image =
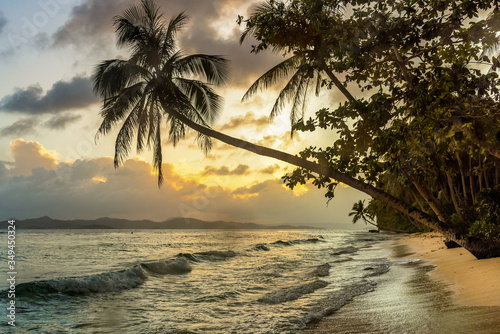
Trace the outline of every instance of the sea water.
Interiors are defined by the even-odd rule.
[[[376,287],[376,278],[387,273],[392,265],[387,248],[381,247],[381,242],[394,237],[389,235],[369,233],[362,231],[313,230],[26,230],[16,233],[16,331],[45,333],[295,333],[351,302],[354,297],[373,291]],[[0,284],[1,330],[12,330],[6,314],[8,284],[7,279],[7,236],[4,232],[0,237]]]

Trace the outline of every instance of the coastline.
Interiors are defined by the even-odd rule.
[[[414,333],[425,334],[446,333],[465,334],[474,333],[490,334],[497,333],[500,326],[500,301],[499,297],[500,259],[477,260],[463,248],[446,249],[441,236],[429,233],[400,236],[383,242],[377,246],[386,249],[393,264],[388,273],[374,279],[377,286],[374,291],[354,298],[352,302],[315,324],[308,325],[302,334],[335,333],[340,334],[355,333],[376,334],[399,333]]]
[[[404,237],[398,240],[398,244],[405,244],[413,254],[406,257],[409,258],[419,258],[436,268],[429,273],[431,278],[443,283],[452,291],[455,302],[461,305],[472,306],[496,306],[500,307],[500,258],[478,260],[466,250],[460,247],[459,248],[447,249],[444,244],[444,238],[436,232],[413,234]]]

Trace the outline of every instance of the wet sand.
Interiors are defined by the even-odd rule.
[[[456,302],[462,305],[477,306],[500,306],[500,258],[482,260],[478,260],[468,252],[462,248],[447,249],[443,243],[444,238],[436,233],[426,233],[424,234],[416,234],[408,236],[399,241],[409,246],[412,253],[415,254],[410,257],[418,257],[437,267],[430,274],[431,277],[444,283],[453,291]]]
[[[444,250],[441,238],[427,235],[404,237],[385,244],[392,252],[391,258],[395,263],[387,274],[374,279],[378,284],[375,291],[355,298],[353,301],[317,324],[309,326],[303,333],[436,333],[468,333],[492,334],[500,332],[500,308],[494,295],[500,276],[496,276],[497,259],[480,261],[468,258],[464,249]],[[459,285],[463,280],[459,275],[471,280],[475,277],[482,277],[481,286],[476,288],[472,285]],[[464,296],[483,295],[470,300]],[[451,254],[443,254],[451,250]],[[436,266],[443,267],[437,270]],[[439,260],[444,256],[445,260]]]

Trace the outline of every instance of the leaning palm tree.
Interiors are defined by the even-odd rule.
[[[108,134],[116,125],[121,124],[116,140],[114,163],[116,168],[124,161],[131,149],[132,142],[136,137],[136,147],[139,152],[146,148],[153,150],[153,165],[158,174],[158,185],[162,184],[162,127],[167,126],[169,139],[175,144],[186,135],[187,127],[198,132],[198,141],[202,149],[207,153],[211,147],[211,138],[215,138],[227,144],[264,156],[271,157],[348,185],[392,206],[397,210],[434,229],[465,247],[478,257],[489,257],[497,254],[497,244],[484,244],[467,239],[445,224],[399,199],[373,186],[350,175],[333,170],[329,166],[300,157],[255,144],[223,134],[210,128],[217,118],[221,110],[222,100],[211,87],[223,85],[227,80],[228,70],[228,62],[224,57],[199,54],[185,55],[177,46],[175,41],[176,33],[185,25],[187,18],[183,12],[165,23],[158,6],[151,0],[142,0],[140,5],[130,7],[114,19],[114,24],[118,38],[118,46],[129,48],[130,58],[106,60],[96,66],[93,76],[94,91],[104,100],[101,115],[103,119],[96,136]]]
[[[118,46],[128,48],[131,54],[127,60],[119,59],[106,60],[97,65],[93,76],[94,90],[104,101],[101,113],[103,120],[97,135],[106,135],[118,122],[123,122],[116,138],[114,164],[119,167],[129,153],[134,135],[137,139],[137,151],[140,152],[146,147],[153,150],[153,165],[158,174],[158,183],[162,184],[162,120],[166,120],[169,139],[175,145],[186,133],[185,124],[174,115],[181,115],[203,126],[208,126],[214,123],[218,117],[222,108],[222,98],[213,91],[212,86],[221,86],[227,81],[228,61],[220,56],[199,54],[185,55],[176,45],[176,33],[186,24],[187,16],[182,12],[165,24],[158,7],[153,1],[143,0],[140,5],[134,6],[125,10],[122,15],[115,17],[114,24],[118,38]],[[206,153],[211,148],[211,138],[199,132],[198,143]]]

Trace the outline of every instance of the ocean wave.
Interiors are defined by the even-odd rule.
[[[311,243],[325,242],[323,237],[321,236],[316,236],[318,237],[313,237],[306,239],[299,239],[287,241],[280,240],[270,243],[272,245],[286,246],[290,246],[298,244]]]
[[[164,261],[160,261],[148,263],[142,263],[141,266],[150,272],[156,274],[182,274],[189,273],[192,269],[186,258],[182,257],[178,257],[178,258],[170,260]]]
[[[336,249],[335,250],[335,251],[330,254],[332,255],[336,255],[349,254],[356,253],[358,250],[358,248],[351,246],[346,246],[348,247],[344,247]]]
[[[351,261],[354,259],[350,257],[346,257],[348,258],[341,258],[337,260],[333,261],[330,262],[332,263],[341,263]]]
[[[238,291],[227,291],[229,292],[225,292],[215,295],[209,295],[200,297],[195,300],[196,303],[201,303],[205,302],[206,303],[219,302],[219,301],[237,297],[241,295],[242,294]]]
[[[364,271],[368,273],[363,276],[366,277],[370,277],[379,276],[388,272],[392,263],[385,259],[380,259],[381,262],[377,262],[372,264],[371,266],[364,268]]]
[[[270,251],[270,248],[265,244],[261,244],[263,243],[259,244],[258,244],[253,247],[253,250],[264,251]]]
[[[258,302],[269,304],[277,304],[282,303],[288,301],[292,301],[297,299],[306,294],[310,294],[319,289],[326,287],[329,283],[319,280],[297,286],[281,289],[267,294],[259,299],[258,298]]]
[[[324,264],[317,266],[313,272],[311,273],[313,276],[320,277],[324,277],[329,275],[329,271],[331,267],[332,266],[328,263],[324,263]]]
[[[376,283],[365,280],[364,279],[363,281],[351,284],[343,287],[339,290],[335,291],[319,303],[319,305],[312,309],[304,319],[305,324],[315,323],[338,310],[345,305],[352,301],[354,297],[373,291],[376,287]]]
[[[59,293],[67,295],[87,295],[96,293],[111,292],[116,292],[136,288],[144,283],[149,274],[171,275],[184,274],[192,270],[187,260],[183,258],[177,258],[171,260],[141,263],[129,269],[112,272],[102,273],[81,277],[67,277],[23,283],[17,285],[16,290],[20,296],[30,297],[37,296],[43,296],[48,294]]]
[[[217,261],[220,260],[225,260],[229,258],[235,257],[237,254],[233,251],[230,250],[226,251],[210,251],[193,253],[198,257],[207,260]]]
[[[16,290],[20,296],[37,296],[53,293],[61,293],[69,295],[85,295],[94,293],[109,292],[115,292],[127,289],[135,288],[144,283],[147,277],[147,273],[139,264],[132,268],[115,272],[97,274],[84,277],[74,278],[59,278],[48,280],[30,282],[18,284]]]

